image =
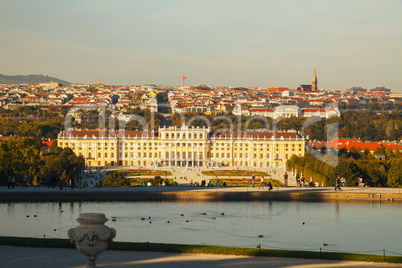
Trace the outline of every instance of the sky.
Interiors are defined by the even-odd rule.
[[[239,0],[118,0],[111,1],[99,0],[89,1],[85,0],[0,0],[0,73],[6,75],[44,74],[75,83],[93,83],[99,80],[104,84],[135,85],[149,84],[180,85],[183,81],[178,78],[184,74],[188,85],[268,87],[271,80],[273,87],[297,88],[301,84],[311,84],[314,68],[317,69],[318,87],[331,90],[360,86],[367,89],[384,86],[402,94],[402,1],[396,0],[299,1]]]

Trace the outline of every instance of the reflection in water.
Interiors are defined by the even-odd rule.
[[[340,214],[339,207],[339,203],[337,202],[335,202],[335,213],[337,221],[339,222]]]
[[[218,245],[244,247],[254,247],[259,244],[266,248],[274,248],[308,250],[318,250],[325,242],[327,250],[348,251],[366,251],[387,249],[399,253],[402,235],[400,205],[387,203],[381,204],[375,203],[367,204],[296,202],[268,202],[206,202],[202,203],[168,202],[88,202],[20,203],[0,203],[0,215],[7,215],[0,226],[0,234],[12,236],[41,237],[50,237],[67,238],[66,230],[78,225],[76,220],[81,212],[103,212],[109,219],[107,225],[117,230],[116,241],[148,242]],[[112,221],[113,216],[117,221]]]

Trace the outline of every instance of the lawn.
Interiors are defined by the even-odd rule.
[[[173,174],[169,171],[157,170],[136,169],[133,169],[129,170],[113,170],[107,171],[106,175],[109,175],[115,171],[117,171],[125,176],[168,176],[172,175]]]
[[[254,175],[255,176],[269,176],[269,174],[265,172],[256,171],[250,170],[212,170],[210,171],[205,171],[203,172],[205,175],[218,177],[223,176],[232,176],[237,177],[246,176],[250,177]]]
[[[271,257],[294,258],[317,259],[331,260],[354,261],[376,262],[383,263],[402,263],[402,256],[388,256],[346,253],[332,252],[298,251],[258,248],[242,248],[218,246],[206,245],[165,244],[159,243],[148,243],[118,242],[114,241],[109,247],[109,250],[132,251],[144,251],[167,252],[181,253],[202,254],[236,255],[243,256],[260,256]],[[41,238],[6,237],[0,237],[0,245],[22,246],[46,248],[75,248],[69,239]]]
[[[128,179],[130,183],[130,186],[143,186],[143,183],[145,183],[145,186],[149,180],[150,182],[152,178],[131,178],[129,179]],[[171,185],[175,182],[174,181],[173,179],[168,179],[168,184]]]
[[[219,178],[220,184],[222,185],[225,181],[227,186],[242,186],[251,187],[252,185],[252,180],[250,179],[231,179],[223,178],[225,179]],[[267,185],[270,181],[273,187],[278,186],[280,187],[285,185],[281,182],[277,180],[271,179],[264,179],[264,180]],[[211,181],[215,186],[218,179],[211,179],[210,181]],[[255,182],[255,186],[259,186],[260,182],[260,180],[256,180]]]

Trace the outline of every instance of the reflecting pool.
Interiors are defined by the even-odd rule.
[[[260,244],[264,248],[294,249],[301,250],[319,250],[348,252],[382,254],[382,249],[402,254],[402,223],[401,203],[338,203],[316,202],[286,202],[269,201],[265,202],[98,202],[0,203],[1,222],[0,235],[5,236],[45,237],[54,238],[67,238],[67,230],[78,225],[76,220],[81,212],[103,212],[109,220],[106,225],[117,230],[116,241],[191,244],[219,245],[241,247],[255,247]]]

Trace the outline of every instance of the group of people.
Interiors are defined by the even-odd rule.
[[[260,183],[258,189],[263,189],[265,185],[266,186],[267,186],[269,191],[270,191],[274,188],[273,187],[270,181],[267,183],[266,183],[264,178],[263,176],[259,177],[260,181]],[[254,188],[255,184],[255,180],[256,178],[253,174],[252,179],[252,188]]]
[[[336,180],[335,181],[335,190],[336,192],[339,188],[340,191],[342,191],[341,187],[340,187],[342,183],[343,188],[345,185],[346,187],[346,180],[343,176],[342,178],[338,176]]]
[[[296,188],[304,187],[306,182],[306,181],[303,175],[302,174],[301,179],[298,173],[296,175]]]
[[[7,181],[7,183],[8,189],[14,189],[15,185],[15,176],[9,175]]]

